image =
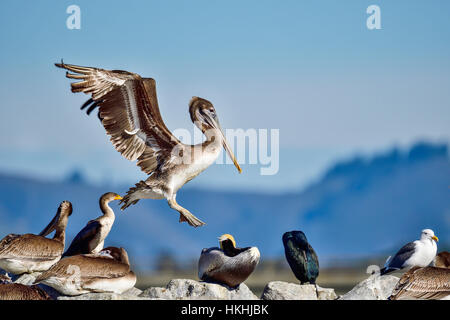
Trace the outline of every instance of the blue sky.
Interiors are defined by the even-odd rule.
[[[112,147],[95,117],[88,118],[78,109],[87,96],[70,93],[68,79],[52,65],[62,58],[69,63],[132,71],[156,79],[161,112],[169,129],[184,128],[193,130],[188,114],[188,101],[194,95],[207,98],[215,104],[223,128],[280,129],[280,172],[274,176],[259,176],[259,167],[246,165],[241,176],[232,166],[215,165],[189,184],[198,187],[261,189],[275,192],[296,189],[317,178],[324,169],[338,159],[350,157],[356,153],[371,154],[393,146],[407,147],[416,140],[449,141],[450,133],[450,2],[446,1],[263,1],[194,1],[3,1],[0,16],[0,69],[0,96],[2,100],[0,123],[0,170],[58,179],[74,168],[80,168],[94,181],[132,183],[144,176],[135,165],[122,158]],[[81,30],[66,29],[66,7],[76,3],[81,9]],[[368,30],[366,8],[373,3],[381,7],[381,30]]]

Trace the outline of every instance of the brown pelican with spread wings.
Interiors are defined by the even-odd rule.
[[[150,175],[147,180],[138,182],[135,187],[130,188],[122,200],[122,210],[144,198],[157,199],[167,199],[169,206],[180,213],[180,222],[186,221],[190,225],[196,227],[203,225],[204,223],[176,202],[176,193],[183,185],[194,178],[212,164],[218,158],[222,145],[230,156],[239,172],[242,171],[234,155],[225,138],[212,103],[207,100],[194,96],[189,103],[189,111],[191,119],[207,138],[204,142],[196,145],[187,145],[178,140],[169,130],[164,123],[160,114],[157,100],[155,79],[149,78],[143,78],[137,74],[119,70],[109,70],[65,64],[63,62],[55,64],[57,67],[67,69],[66,77],[80,81],[71,83],[72,92],[83,92],[92,96],[81,108],[87,108],[88,114],[99,106],[99,117],[114,147],[127,159],[132,161],[137,160],[137,165],[146,173]]]

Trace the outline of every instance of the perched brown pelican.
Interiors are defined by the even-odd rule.
[[[9,234],[0,241],[0,267],[7,272],[15,274],[30,273],[37,271],[43,271],[47,270],[54,264],[59,261],[64,250],[65,236],[65,230],[69,217],[72,212],[72,204],[68,201],[62,201],[54,218],[49,224],[39,235],[29,234],[20,235],[16,234]],[[55,231],[53,239],[44,238],[53,231]]]
[[[13,283],[7,284],[0,284],[0,300],[52,300],[50,296],[42,289],[37,286],[29,286],[21,284]]]
[[[93,292],[110,292],[120,294],[128,290],[134,286],[136,282],[136,275],[131,271],[127,252],[122,248],[108,247],[95,254],[86,254],[67,257],[62,259],[48,270],[37,277],[35,283],[43,283],[53,288],[64,295],[78,295]]]
[[[446,251],[443,251],[438,254],[437,255],[434,261],[434,266],[444,268],[450,268],[450,252]]]
[[[260,253],[257,247],[252,247],[240,248],[236,247],[236,243],[232,235],[225,234],[219,238],[220,248],[214,247],[207,249],[203,249],[198,264],[198,277],[202,280],[210,282],[215,282],[228,285],[228,286],[233,288],[238,286],[247,279],[257,266],[260,258]]]
[[[189,109],[191,119],[207,138],[204,142],[196,145],[188,145],[181,142],[168,130],[161,117],[157,100],[155,79],[149,78],[142,78],[137,74],[125,71],[115,70],[110,71],[98,68],[69,65],[62,62],[54,65],[74,73],[66,72],[66,77],[80,81],[71,84],[71,92],[83,92],[92,96],[81,108],[89,106],[88,113],[98,106],[99,110],[99,117],[114,147],[128,160],[137,160],[137,165],[146,173],[150,175],[147,180],[138,182],[135,187],[131,187],[122,201],[124,209],[142,199],[167,199],[169,206],[180,213],[180,222],[186,221],[192,226],[197,227],[205,224],[176,202],[177,191],[186,183],[194,178],[212,164],[218,158],[222,145],[233,161],[240,173],[241,169],[223,134],[216,112],[211,102],[198,97],[193,97],[190,102]]]
[[[441,299],[450,295],[450,269],[434,267],[428,266],[430,267],[414,267],[405,273],[398,282],[389,299],[391,300],[414,299]]]
[[[102,216],[88,222],[87,224],[76,236],[69,247],[63,255],[63,257],[67,256],[71,256],[79,254],[97,253],[103,249],[105,239],[109,233],[114,222],[115,218],[114,211],[108,206],[109,202],[122,199],[121,195],[111,192],[109,192],[102,195],[99,201],[101,211],[104,212]]]
[[[51,300],[51,297],[42,289],[37,286],[29,286],[22,284],[17,283],[13,283],[9,277],[4,275],[0,275],[0,300]]]

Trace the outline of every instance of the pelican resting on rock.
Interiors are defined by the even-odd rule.
[[[136,277],[133,271],[131,271],[127,252],[122,248],[108,247],[95,254],[84,254],[67,257],[62,259],[56,264],[36,278],[35,284],[40,283],[48,285],[63,294],[73,296],[93,292],[107,292],[120,294],[134,287],[136,281]]]
[[[42,289],[35,285],[29,286],[22,284],[16,283],[12,283],[10,276],[0,274],[0,300],[51,300],[51,297]]]
[[[433,300],[442,299],[450,296],[450,269],[446,268],[441,268],[429,266],[430,267],[422,267],[414,266],[401,277],[389,298],[391,300],[403,300],[422,299]]]
[[[308,242],[305,234],[301,231],[291,231],[283,234],[282,240],[285,250],[285,255],[289,265],[296,278],[302,283],[306,283],[315,284],[317,278],[319,274],[319,263],[318,258],[314,250]]]
[[[230,156],[239,172],[242,171],[233,153],[226,140],[218,119],[214,106],[207,100],[194,96],[189,103],[189,111],[192,122],[201,130],[206,137],[205,142],[195,145],[187,145],[178,140],[169,130],[163,122],[158,106],[155,80],[151,78],[143,78],[137,74],[119,70],[109,70],[65,64],[61,63],[54,64],[73,73],[66,72],[66,77],[79,81],[70,84],[72,92],[83,92],[92,96],[81,108],[87,108],[87,114],[99,106],[99,117],[114,147],[127,159],[132,161],[137,160],[137,164],[145,173],[151,175],[144,181],[138,182],[135,187],[130,188],[122,200],[122,210],[142,199],[166,199],[170,207],[180,213],[179,222],[185,221],[190,225],[196,227],[204,225],[202,221],[177,203],[176,198],[177,191],[185,184],[197,176],[214,162],[219,156],[222,146]]]
[[[247,279],[254,270],[259,262],[260,257],[260,253],[257,247],[252,247],[240,248],[236,247],[236,243],[233,236],[224,233],[219,239],[220,248],[214,247],[202,250],[198,264],[198,275],[199,279],[209,282],[224,284],[234,289]]]
[[[30,273],[38,271],[43,271],[47,270],[53,265],[59,261],[64,250],[65,238],[65,231],[69,216],[72,214],[72,204],[68,201],[62,201],[54,218],[49,224],[39,235],[29,234],[20,235],[16,234],[9,234],[0,241],[0,268],[9,273],[16,274]],[[45,237],[53,231],[56,231],[52,240]]]
[[[113,211],[108,204],[114,200],[122,200],[121,196],[113,192],[109,192],[102,195],[99,201],[101,211],[103,212],[103,215],[93,220],[89,221],[85,227],[77,234],[68,249],[63,255],[63,257],[81,254],[98,253],[104,248],[104,241],[111,229],[115,219],[115,216]]]
[[[450,268],[450,252],[446,251],[443,251],[436,255],[434,262],[434,266],[442,268]]]
[[[436,256],[438,239],[430,228],[422,230],[420,239],[406,244],[397,252],[393,258],[389,257],[385,265],[381,270],[380,274],[383,275],[395,271],[405,269],[407,270],[415,266],[422,267],[426,267],[432,263]]]

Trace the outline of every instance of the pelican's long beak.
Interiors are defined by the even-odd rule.
[[[41,236],[45,237],[56,229],[56,226],[60,216],[60,209],[58,209],[58,211],[54,218],[52,220],[39,234],[39,236]]]
[[[223,144],[224,149],[225,149],[229,156],[232,160],[239,173],[242,173],[242,170],[239,164],[226,139],[217,117],[213,117],[208,114],[209,117],[208,117],[210,121],[208,121],[210,124],[212,126],[220,132],[222,138]]]
[[[242,170],[237,160],[228,144],[228,143],[221,129],[220,131],[222,135],[223,141],[223,146],[226,151],[232,160],[235,166],[239,172],[240,173],[242,173]]]
[[[118,196],[115,196],[114,200],[122,200],[123,199],[120,195],[116,195]]]
[[[438,237],[437,236],[433,236],[432,239],[437,242],[439,241]]]

